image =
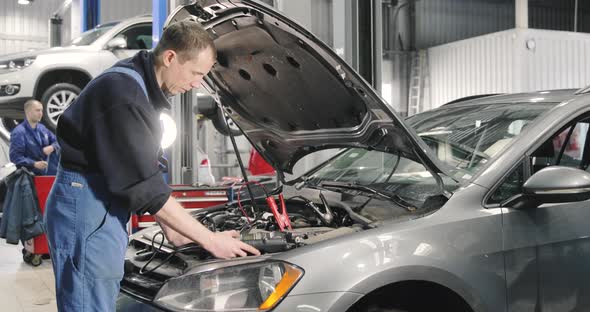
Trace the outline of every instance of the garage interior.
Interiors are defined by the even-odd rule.
[[[365,80],[395,112],[404,118],[435,109],[449,103],[479,96],[563,89],[580,89],[590,84],[590,2],[577,0],[343,0],[265,0],[259,1],[297,22],[331,49]],[[2,180],[15,169],[10,163],[10,132],[25,116],[9,107],[3,108],[2,97],[12,95],[11,85],[2,75],[15,70],[10,62],[17,59],[28,62],[19,54],[67,47],[85,32],[104,25],[146,16],[151,29],[144,44],[128,50],[132,52],[153,47],[161,35],[166,18],[179,6],[194,3],[187,0],[4,0],[0,2],[0,159]],[[164,178],[171,185],[191,187],[204,202],[227,201],[227,191],[235,192],[245,173],[251,181],[277,186],[279,177],[273,170],[258,169],[251,143],[240,131],[239,127],[225,115],[206,88],[199,88],[171,98],[172,107],[164,121],[165,136],[170,136],[163,153],[168,163]],[[10,244],[0,239],[0,297],[4,311],[57,311],[54,280],[50,257],[46,255],[28,259],[22,244]],[[25,77],[31,81],[19,83],[18,88],[24,92],[27,83],[37,88],[32,96],[40,100],[49,87],[58,83],[67,83],[81,90],[95,75],[89,70],[62,68],[52,74],[50,70],[40,72],[38,77]],[[335,156],[334,149],[303,156],[285,178],[296,178]],[[154,220],[137,217],[127,226],[131,232],[153,225]],[[120,59],[133,56],[116,50],[105,51]]]

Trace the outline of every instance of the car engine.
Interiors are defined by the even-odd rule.
[[[281,231],[277,220],[269,208],[268,203],[265,199],[259,199],[252,204],[249,200],[235,202],[190,212],[192,216],[212,231],[220,231],[235,230],[240,232],[240,239],[256,248],[263,254],[282,252],[370,228],[370,221],[354,212],[348,205],[338,201],[329,201],[322,195],[314,194],[315,202],[301,195],[290,197],[285,201],[291,228]],[[146,300],[151,300],[166,280],[180,275],[191,267],[209,261],[221,261],[216,259],[199,245],[193,244],[177,247],[169,243],[158,225],[132,234],[126,255],[125,275],[121,285],[124,291]]]

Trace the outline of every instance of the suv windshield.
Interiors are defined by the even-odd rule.
[[[473,176],[478,171],[494,156],[500,152],[533,120],[541,114],[557,104],[555,103],[513,103],[509,104],[494,104],[445,107],[410,117],[407,121],[432,150],[442,163],[448,165],[457,180],[465,181]],[[362,185],[391,194],[395,194],[416,207],[422,207],[427,199],[441,193],[434,177],[418,160],[391,153],[357,148],[347,148],[302,177],[307,185],[320,187],[327,182],[344,182],[353,185]],[[450,178],[442,176],[446,191],[451,191],[461,186]]]
[[[70,45],[75,46],[81,46],[90,45],[105,33],[118,23],[110,23],[108,24],[104,24],[83,33],[78,37],[74,39],[70,42]]]

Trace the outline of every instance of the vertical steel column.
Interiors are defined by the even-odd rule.
[[[516,28],[528,28],[529,26],[528,2],[528,0],[516,0],[515,3],[515,22]]]
[[[358,68],[357,51],[357,45],[356,45],[358,33],[357,16],[356,11],[357,5],[356,0],[348,0],[344,1],[336,1],[332,2],[333,15],[333,47],[337,54],[341,57],[352,67],[356,69]]]
[[[82,20],[81,22],[82,32],[86,31],[93,28],[99,24],[100,20],[100,0],[81,0],[81,12],[82,12],[81,16]]]
[[[374,77],[373,48],[374,44],[372,15],[373,11],[373,1],[358,1],[358,7],[357,11],[358,15],[358,56],[359,62],[358,67],[358,71],[363,78],[374,87]]]
[[[52,47],[56,47],[61,46],[61,39],[62,23],[63,21],[61,17],[60,18],[57,14],[50,18],[49,23],[49,46]]]
[[[193,115],[193,100],[195,91],[190,91],[181,95],[180,106],[180,117],[181,123],[177,126],[179,133],[178,132],[177,144],[180,144],[181,152],[181,156],[180,163],[182,176],[181,179],[181,183],[186,184],[193,184],[193,170],[196,170],[193,164],[194,155],[193,150],[193,142],[195,142],[195,138],[193,136],[193,122],[194,124]]]
[[[372,29],[373,39],[373,85],[380,95],[381,94],[382,88],[382,72],[383,50],[383,17],[382,0],[373,0],[372,16],[372,22],[373,31]]]
[[[579,5],[578,0],[575,0],[574,17],[574,24],[573,31],[576,32],[578,31],[578,25]]]
[[[358,18],[359,72],[376,90],[381,91],[382,87],[382,82],[381,67],[383,54],[382,43],[382,0],[377,0],[373,1],[358,1]]]
[[[182,175],[180,170],[181,166],[178,165],[182,157],[177,146],[182,145],[182,134],[179,133],[175,142],[172,146],[164,151],[164,156],[168,161],[168,175],[167,173],[168,183],[177,184],[181,183]],[[168,0],[152,0],[152,15],[153,19],[152,26],[152,37],[153,47],[155,47],[161,36],[164,24],[168,14]],[[181,112],[180,101],[179,97],[176,97],[170,100],[172,107],[171,114],[179,132],[183,131],[179,126],[183,122],[177,117],[180,116],[179,111]]]

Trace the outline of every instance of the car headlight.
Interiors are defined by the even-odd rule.
[[[169,280],[160,290],[154,299],[154,303],[167,309],[182,311],[266,311],[276,306],[296,284],[305,273],[302,269],[288,263],[276,261],[259,262],[226,267],[187,275]]]
[[[0,72],[2,72],[17,71],[25,68],[33,64],[36,58],[34,57],[30,57],[26,58],[16,59],[0,62]]]

